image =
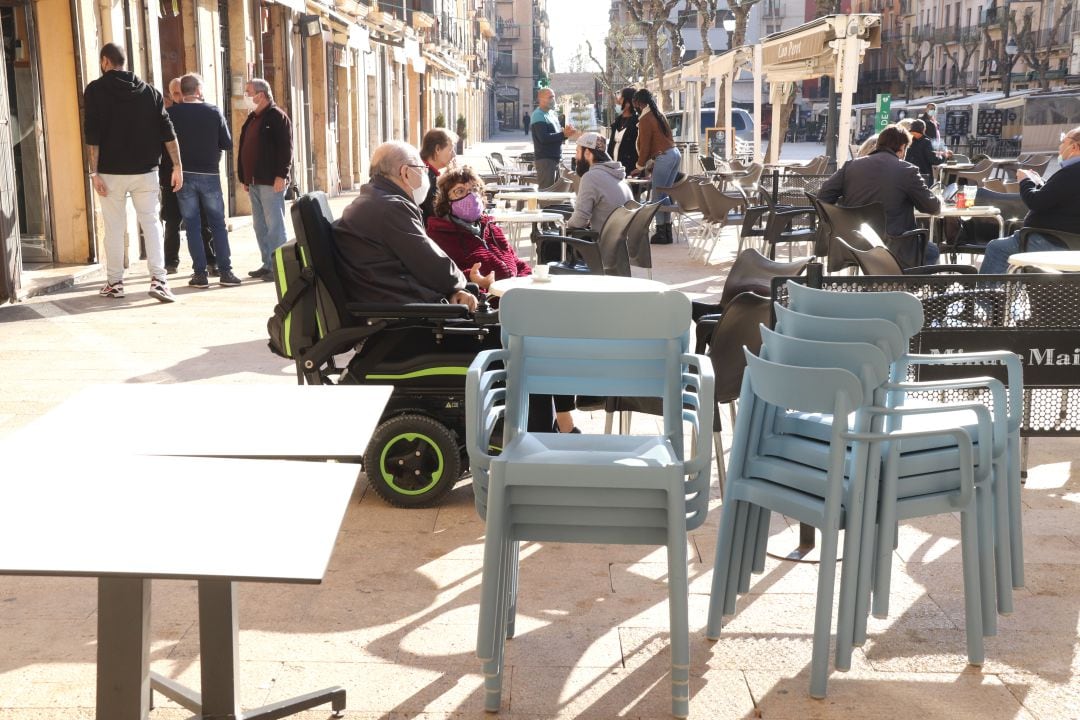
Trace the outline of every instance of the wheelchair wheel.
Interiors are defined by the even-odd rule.
[[[454,487],[461,474],[460,448],[457,440],[445,425],[427,416],[416,414],[402,414],[385,421],[375,431],[364,455],[364,468],[371,486],[380,497],[392,505],[400,507],[422,507],[436,504]]]

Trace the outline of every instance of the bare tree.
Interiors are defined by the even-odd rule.
[[[732,35],[731,47],[738,47],[745,44],[746,32],[748,17],[753,6],[757,4],[761,0],[729,0],[729,8],[733,14],[735,19],[735,29]]]
[[[715,23],[717,15],[717,10],[718,0],[688,0],[690,4],[696,9],[698,16],[698,24],[702,45],[702,53],[706,55],[711,55],[713,51],[708,37],[709,31]]]
[[[1032,30],[1034,12],[1030,8],[1025,11],[1020,29],[1017,34],[1017,45],[1019,53],[1029,70],[1035,72],[1042,91],[1049,90],[1049,79],[1048,75],[1055,48],[1061,46],[1056,40],[1060,30],[1067,27],[1066,21],[1073,9],[1073,2],[1069,0],[1062,6],[1054,25],[1045,33],[1041,30]],[[1040,21],[1043,7],[1040,3]]]
[[[646,58],[634,47],[633,42],[637,35],[631,27],[625,24],[612,23],[605,41],[607,54],[603,62],[596,57],[594,49],[590,41],[586,40],[587,54],[589,59],[597,68],[600,81],[605,93],[605,107],[614,101],[614,96],[623,88],[635,85],[639,78],[649,74],[649,68]]]
[[[911,101],[913,92],[913,83],[918,74],[924,72],[927,63],[931,57],[933,49],[933,43],[918,36],[905,36],[897,46],[897,59],[900,68],[903,72],[906,88],[905,99]],[[909,71],[907,66],[910,62],[913,68]]]
[[[1020,54],[1010,56],[1005,49],[1011,31],[1014,38],[1017,34],[1017,26],[1014,11],[1005,12],[1006,5],[994,9],[1000,30],[1000,42],[996,42],[997,50],[996,67],[1001,79],[1002,90],[1007,97],[1010,91],[1012,70]],[[986,22],[982,29],[987,49],[995,44],[989,33],[990,22]],[[987,9],[988,16],[991,11]]]
[[[968,86],[967,75],[969,66],[981,43],[981,36],[978,30],[968,27],[959,32],[955,52],[950,52],[948,44],[943,44],[943,52],[956,69],[960,77],[959,90],[966,91]]]
[[[662,110],[666,97],[664,82],[664,67],[661,57],[661,49],[665,46],[668,39],[672,41],[674,57],[674,46],[678,44],[678,58],[681,59],[682,50],[681,27],[674,34],[675,24],[670,21],[669,16],[680,0],[626,0],[627,8],[633,21],[645,39],[650,68],[657,76],[659,88],[657,100]]]

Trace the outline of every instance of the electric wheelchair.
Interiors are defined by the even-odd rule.
[[[272,350],[295,360],[299,384],[356,384],[393,385],[393,392],[361,459],[372,489],[389,504],[402,507],[422,507],[438,503],[469,470],[465,446],[465,379],[468,368],[478,351],[499,346],[498,313],[483,302],[473,315],[464,306],[445,304],[359,304],[347,302],[343,284],[336,270],[337,258],[331,226],[333,219],[324,192],[303,194],[290,209],[297,240],[275,252],[275,276],[280,301],[268,325]],[[275,345],[275,327],[288,336],[288,354]],[[281,259],[295,259],[295,271],[286,271]],[[333,418],[332,422],[348,422],[348,418]]]

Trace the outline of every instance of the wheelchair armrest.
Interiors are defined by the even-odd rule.
[[[469,316],[469,309],[463,305],[436,303],[413,303],[403,304],[381,303],[349,303],[345,305],[347,311],[354,319],[443,319],[464,318]]]

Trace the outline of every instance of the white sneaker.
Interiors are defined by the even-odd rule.
[[[176,297],[171,291],[165,278],[152,278],[150,285],[149,295],[163,303],[170,303],[175,302]]]
[[[99,295],[110,298],[118,299],[126,297],[122,280],[115,283],[108,283],[99,290]]]

